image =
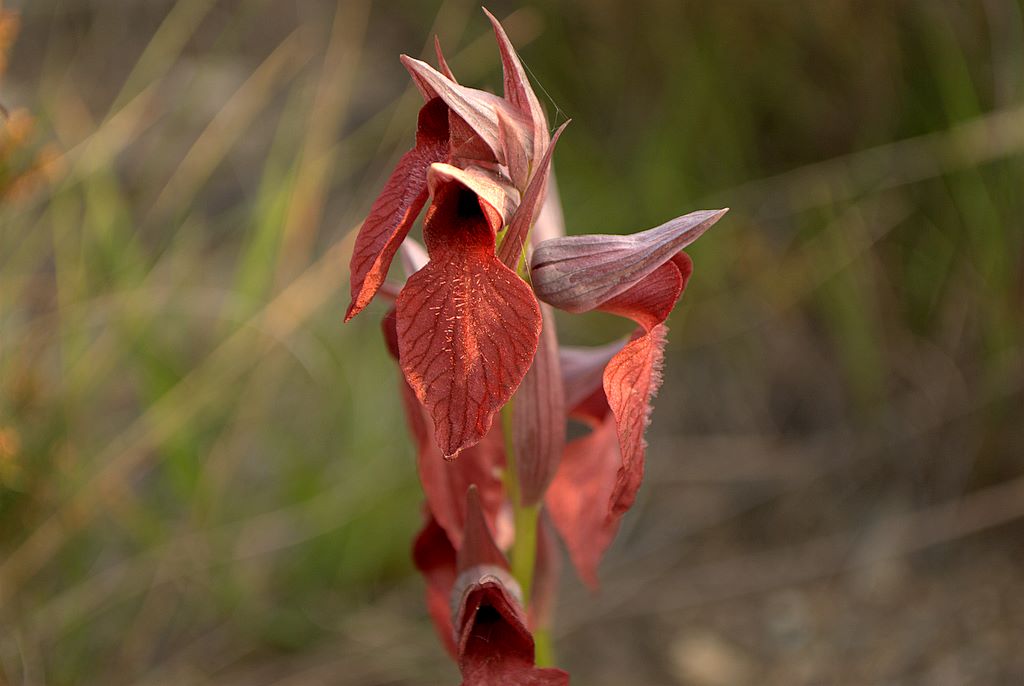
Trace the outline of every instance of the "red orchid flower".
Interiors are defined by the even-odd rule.
[[[505,73],[503,97],[458,84],[435,40],[439,69],[405,56],[401,58],[426,102],[420,112],[415,146],[402,157],[357,235],[351,263],[352,299],[345,320],[360,312],[379,291],[395,303],[384,321],[385,341],[403,373],[401,389],[406,418],[417,448],[417,468],[426,497],[426,523],[415,541],[413,559],[426,580],[428,609],[445,646],[457,661],[465,684],[567,684],[569,676],[560,670],[536,668],[533,630],[550,627],[559,562],[554,530],[563,537],[576,570],[587,584],[597,586],[597,566],[637,493],[642,477],[650,401],[659,386],[667,319],[686,286],[693,264],[682,250],[716,222],[727,210],[695,212],[631,236],[566,236],[550,160],[565,123],[553,135],[519,59],[500,24],[490,14]],[[629,340],[590,350],[559,347],[553,308],[576,312],[601,310],[632,319],[638,327]],[[401,251],[407,277],[403,285],[384,281],[393,258]],[[571,416],[592,428],[588,435],[566,442],[566,424]],[[429,200],[423,226],[424,248],[408,237],[411,226]],[[517,573],[513,579],[504,551],[510,551]],[[511,401],[501,424],[493,416]]]
[[[428,197],[433,197],[424,222],[424,238],[430,260],[410,277],[396,299],[397,336],[401,367],[411,389],[432,418],[435,439],[444,457],[451,458],[481,441],[490,429],[495,413],[508,402],[531,367],[541,331],[541,310],[530,288],[515,272],[529,229],[543,204],[554,139],[549,142],[546,118],[526,79],[525,72],[501,25],[489,13],[498,40],[505,76],[505,98],[457,84],[438,49],[442,72],[406,56],[401,58],[427,101],[420,114],[416,146],[403,156],[358,234],[351,261],[352,297],[346,321],[362,310],[382,285],[390,263]],[[507,226],[500,250],[497,235]]]
[[[534,645],[518,584],[511,576],[506,558],[494,541],[475,488],[469,487],[466,497],[465,537],[457,551],[435,520],[429,519],[414,545],[414,561],[427,580],[428,608],[446,647],[457,660],[463,679],[463,686],[562,686],[568,684],[568,676],[563,670],[535,668]],[[547,566],[537,574],[549,593],[537,595],[548,603],[555,572],[550,546],[545,545],[537,564]],[[544,615],[549,609],[539,606],[530,615]]]
[[[643,435],[649,420],[650,402],[660,383],[660,372],[667,329],[663,324],[683,292],[693,264],[682,250],[722,217],[727,210],[694,212],[650,230],[627,236],[596,235],[553,238],[538,245],[530,262],[534,291],[541,300],[572,312],[600,310],[633,319],[640,326],[631,341],[613,353],[604,366],[601,381],[603,396],[566,389],[566,396],[578,396],[578,404],[568,406],[591,421],[593,433],[569,445],[547,496],[547,505],[582,578],[592,586],[597,586],[596,564],[616,533],[620,517],[632,506],[643,475],[645,444]],[[586,372],[574,370],[578,377],[586,378]]]

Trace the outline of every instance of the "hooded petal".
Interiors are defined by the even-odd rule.
[[[508,562],[495,543],[485,516],[477,487],[470,485],[464,493],[465,531],[461,544],[455,545],[435,518],[430,517],[415,541],[413,555],[414,564],[423,575],[427,585],[427,606],[443,644],[450,654],[457,657],[455,639],[456,633],[453,629],[453,602],[461,598],[467,584],[474,580],[481,569],[488,569],[492,575],[508,575]],[[509,583],[514,584],[509,575]]]
[[[540,669],[534,666],[534,641],[526,625],[526,620],[521,604],[510,586],[510,578],[499,570],[484,566],[471,569],[461,575],[465,588],[459,598],[455,616],[458,662],[465,686],[567,686],[569,674],[557,669]]]
[[[449,121],[450,161],[457,166],[461,167],[473,164],[480,166],[487,164],[498,166],[498,158],[493,151],[474,129],[453,111],[449,109]]]
[[[611,516],[619,516],[632,505],[642,477],[645,445],[643,437],[650,411],[650,400],[660,383],[660,370],[666,331],[663,324],[680,296],[692,269],[692,262],[679,248],[695,240],[728,210],[694,212],[650,230],[629,236],[577,236],[553,239],[538,246],[533,255],[531,276],[535,291],[541,300],[574,312],[598,309],[634,319],[643,329],[607,364],[603,377],[605,395],[616,420],[622,463],[610,501]]]
[[[512,408],[514,420],[513,439],[522,505],[532,505],[541,501],[545,491],[556,471],[565,446],[566,418],[564,391],[559,363],[559,356],[554,314],[549,306],[542,305],[543,327],[540,340],[533,363],[518,390]]]
[[[367,305],[384,280],[396,251],[410,229],[428,197],[427,173],[432,163],[443,161],[448,155],[448,109],[441,100],[435,99],[428,102],[420,111],[415,147],[402,157],[382,191],[374,203],[356,238],[350,263],[351,301],[344,320],[349,320]]]
[[[555,133],[543,157],[537,164],[518,210],[512,218],[503,241],[498,250],[498,258],[508,266],[515,267],[523,250],[531,228],[537,219],[543,204],[548,182],[548,173],[554,148],[561,134],[570,122],[566,120]]]
[[[483,514],[476,489],[471,486],[466,495],[467,507],[466,535],[457,555],[458,575],[451,590],[452,614],[455,631],[457,657],[465,686],[567,684],[567,676],[559,670],[540,670],[534,667],[534,641],[527,626],[520,588],[510,574],[507,561],[495,543]]]
[[[537,347],[541,325],[540,309],[529,286],[494,256],[494,235],[501,222],[497,212],[461,184],[449,183],[439,187],[425,221],[424,232],[430,263],[409,278],[397,301],[397,329],[401,367],[412,390],[431,415],[438,444],[445,457],[453,458],[462,450],[479,442],[491,427],[495,413],[511,398],[531,365]]]
[[[483,10],[493,26],[503,65],[505,99],[512,103],[531,124],[532,144],[531,157],[537,159],[543,154],[548,143],[548,123],[544,112],[530,84],[522,64],[504,29],[498,21],[485,7]]]
[[[540,243],[534,252],[531,263],[531,277],[535,292],[540,299],[558,308],[577,313],[592,310],[635,285],[700,236],[723,216],[728,209],[695,212],[674,219],[656,228],[630,235],[588,235],[563,237]]]
[[[519,204],[520,193],[503,176],[492,170],[473,165],[461,168],[445,163],[434,163],[428,171],[428,186],[431,193],[435,193],[438,186],[455,181],[470,190],[498,211],[503,225],[514,215]]]
[[[504,163],[504,159],[499,139],[497,110],[502,110],[507,117],[513,120],[523,120],[525,116],[510,103],[492,93],[459,85],[446,77],[426,63],[403,54],[400,59],[423,94],[433,93],[440,98],[479,135],[498,161]],[[532,131],[528,122],[522,127],[516,127],[524,131]],[[527,139],[521,144],[527,146],[532,145]]]
[[[505,463],[504,439],[497,425],[479,444],[468,449],[461,459],[452,461],[444,460],[438,447],[430,418],[403,378],[401,384],[402,398],[408,424],[416,444],[417,454],[417,469],[432,519],[443,529],[453,546],[461,547],[467,521],[466,494],[469,487],[475,485],[484,515],[499,542],[510,545],[513,534],[511,522],[502,516],[505,503],[505,494],[502,473]],[[395,310],[391,310],[383,322],[385,340],[393,356],[398,359],[398,347]]]

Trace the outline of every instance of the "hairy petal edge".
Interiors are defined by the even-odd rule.
[[[611,356],[604,368],[600,390],[587,397],[587,386],[594,383],[593,367],[615,348],[597,349],[566,358],[568,370],[567,391],[573,402],[572,413],[594,426],[590,434],[570,443],[545,499],[553,521],[566,543],[571,558],[582,579],[594,589],[598,585],[597,567],[604,552],[613,539],[622,516],[633,504],[643,476],[645,452],[644,434],[649,418],[651,400],[660,383],[660,371],[667,328],[663,323],[679,298],[692,271],[692,262],[681,252],[623,293],[602,304],[598,309],[633,319],[640,325],[632,340]]]

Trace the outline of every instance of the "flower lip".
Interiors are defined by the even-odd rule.
[[[431,415],[438,444],[446,458],[454,459],[460,451],[477,443],[489,432],[495,415],[512,397],[532,363],[542,327],[539,305],[528,285],[495,256],[495,236],[502,223],[500,213],[483,198],[479,199],[482,216],[466,220],[458,217],[462,184],[454,181],[435,186],[435,199],[424,220],[423,234],[430,260],[425,267],[409,277],[396,302],[400,365],[410,387]]]

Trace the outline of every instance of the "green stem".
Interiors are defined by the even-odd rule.
[[[552,641],[550,631],[547,627],[541,627],[534,630],[535,652],[535,662],[537,667],[551,667],[555,665],[555,659]]]
[[[530,602],[537,549],[537,530],[539,515],[539,504],[524,506],[521,501],[513,436],[513,403],[509,402],[502,411],[502,417],[506,450],[506,486],[513,509],[515,536],[511,552],[511,570],[522,591],[524,607],[528,607]]]
[[[525,605],[528,606],[531,597],[533,576],[536,560],[537,527],[539,514],[539,506],[514,507],[515,537],[513,545],[511,565],[514,578],[518,581],[522,591]]]
[[[513,403],[509,402],[502,411],[502,424],[505,438],[506,458],[506,487],[513,509],[515,536],[511,552],[511,571],[522,591],[524,607],[529,609],[537,554],[539,516],[541,504],[522,505],[513,436],[514,423],[513,414]],[[554,665],[554,652],[549,627],[536,627],[534,631],[535,651],[535,663],[540,667],[549,667]]]

